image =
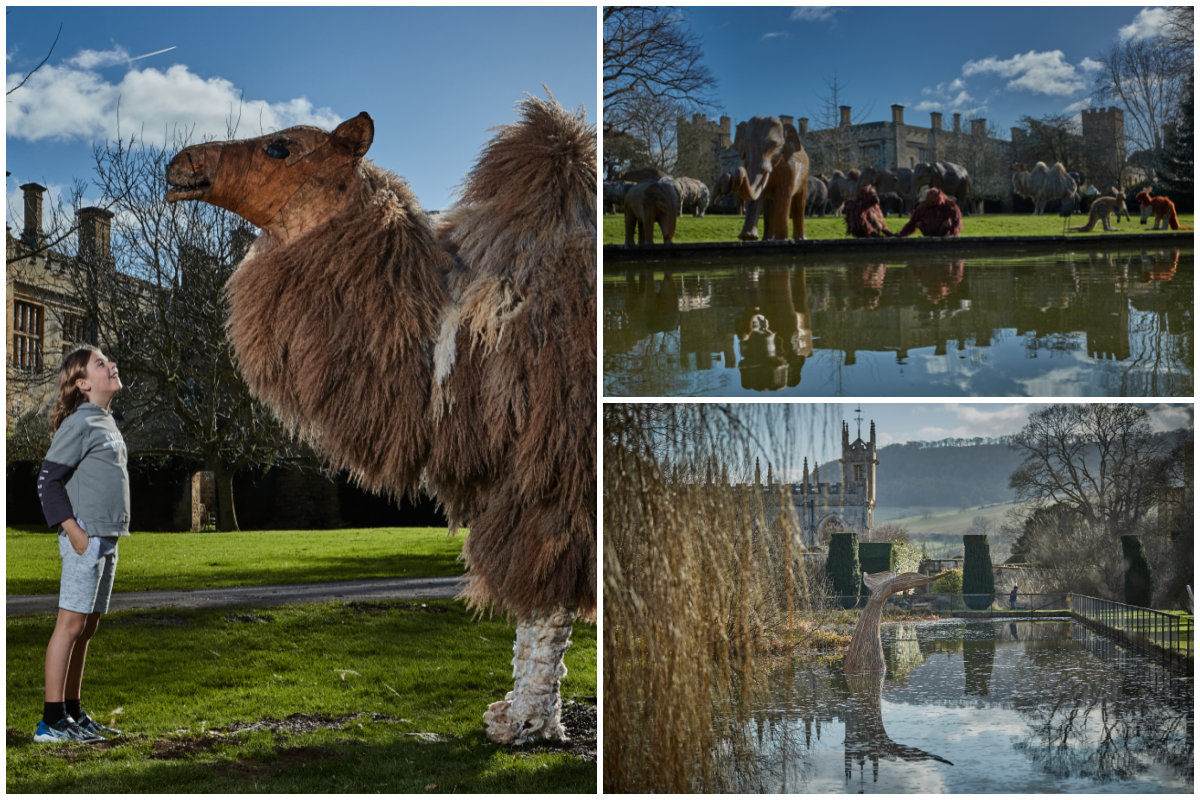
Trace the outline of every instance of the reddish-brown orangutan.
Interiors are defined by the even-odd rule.
[[[896,236],[906,237],[919,230],[924,237],[958,237],[962,230],[962,214],[954,199],[935,188],[929,188],[925,197],[914,209],[908,222]]]
[[[887,228],[881,208],[879,198],[874,186],[869,184],[862,187],[853,198],[845,203],[844,210],[847,235],[857,238],[881,238],[895,235]]]
[[[1152,212],[1155,218],[1154,230],[1160,229],[1160,222],[1164,230],[1169,226],[1173,230],[1193,230],[1193,227],[1180,227],[1173,202],[1169,198],[1162,196],[1152,198],[1148,187],[1139,192],[1136,197],[1142,208],[1142,215],[1141,224],[1145,224],[1149,214]]]

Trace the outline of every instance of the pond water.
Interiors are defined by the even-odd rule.
[[[1145,659],[1121,649],[1071,621],[1023,622],[948,622],[886,624],[881,631],[889,666],[888,675],[843,676],[839,666],[797,659],[780,664],[769,677],[769,698],[748,720],[727,730],[721,742],[732,764],[736,753],[751,753],[748,767],[737,770],[730,788],[743,792],[991,793],[1062,792],[1194,792],[1194,722],[1192,681],[1174,677]]]
[[[1193,247],[1150,250],[1120,249],[1027,252],[1003,257],[964,251],[962,257],[906,256],[899,262],[880,263],[867,253],[759,259],[749,264],[668,262],[606,268],[603,282],[604,394],[611,397],[660,396],[1191,396],[1193,392]]]

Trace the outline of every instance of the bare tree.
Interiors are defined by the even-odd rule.
[[[813,174],[822,173],[827,175],[836,170],[844,171],[864,166],[857,135],[851,130],[851,126],[866,122],[874,106],[869,105],[855,113],[851,111],[849,119],[843,119],[842,109],[849,101],[846,84],[840,82],[835,69],[833,76],[824,78],[826,93],[816,95],[818,103],[815,112],[809,112],[809,133],[804,139],[804,146],[810,158],[810,166]]]
[[[1170,51],[1154,40],[1144,39],[1115,44],[1096,56],[1101,66],[1095,81],[1093,96],[1098,105],[1116,104],[1125,111],[1125,135],[1130,151],[1140,150],[1150,154],[1145,166],[1154,171],[1154,161],[1163,148],[1163,122],[1169,119],[1184,93],[1184,81]]]
[[[604,8],[603,96],[605,124],[624,130],[632,118],[639,94],[673,101],[695,110],[712,107],[711,94],[717,82],[703,62],[702,41],[688,26],[680,10],[672,7],[644,6],[622,7],[613,6]]]
[[[1029,165],[1041,161],[1051,165],[1061,162],[1068,171],[1079,171],[1081,158],[1081,127],[1079,119],[1071,114],[1047,114],[1037,119],[1027,115],[1019,117],[1018,124],[1024,131],[1016,147],[1016,159]]]
[[[637,90],[627,96],[625,131],[642,144],[642,151],[648,159],[647,163],[637,165],[659,169],[675,175],[678,157],[678,121],[686,111],[682,104],[669,98],[655,95],[643,90]]]
[[[1160,31],[1159,45],[1165,52],[1167,58],[1175,74],[1185,80],[1193,76],[1194,66],[1194,6],[1184,6],[1182,7],[1171,7]]]
[[[1011,193],[1011,177],[1012,149],[1009,143],[1000,140],[998,127],[993,123],[989,123],[981,129],[972,125],[969,133],[950,133],[939,139],[939,160],[957,164],[966,169],[970,177],[971,197],[962,199],[972,203],[971,208],[982,208],[981,203],[985,200],[1000,202]],[[921,187],[913,186],[914,191]]]
[[[253,397],[234,367],[234,357],[224,329],[228,310],[222,287],[253,241],[255,231],[235,215],[205,203],[166,203],[166,164],[186,142],[180,137],[173,148],[154,148],[133,137],[95,148],[96,183],[106,198],[116,198],[111,226],[111,251],[91,245],[85,227],[75,268],[70,271],[76,295],[102,349],[120,365],[126,388],[116,399],[124,417],[123,430],[134,454],[142,459],[179,457],[204,464],[217,479],[220,529],[238,529],[232,491],[233,475],[252,468],[263,468],[298,455],[294,438]]]

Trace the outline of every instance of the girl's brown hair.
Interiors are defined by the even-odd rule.
[[[100,352],[99,348],[89,345],[82,345],[65,356],[59,370],[57,385],[57,396],[51,411],[50,430],[52,436],[61,424],[89,398],[76,386],[78,380],[87,378],[87,366],[93,353]]]

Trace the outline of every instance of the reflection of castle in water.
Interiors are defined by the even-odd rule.
[[[742,388],[769,390],[798,386],[806,360],[816,352],[840,351],[843,366],[854,366],[859,352],[894,352],[897,364],[905,364],[911,350],[931,349],[935,357],[993,345],[994,338],[1016,332],[1030,359],[1080,351],[1097,360],[1137,363],[1150,356],[1141,352],[1147,345],[1185,353],[1163,356],[1191,371],[1192,282],[1176,278],[1179,250],[1135,254],[1072,254],[1038,258],[1037,265],[981,258],[940,263],[866,264],[857,266],[737,268],[732,276],[710,277],[692,272],[684,280],[668,269],[657,283],[651,270],[629,271],[625,293],[605,287],[605,358],[631,353],[649,332],[679,332],[673,356],[682,372],[737,368]],[[1174,394],[1170,387],[1154,386],[1154,394]]]

